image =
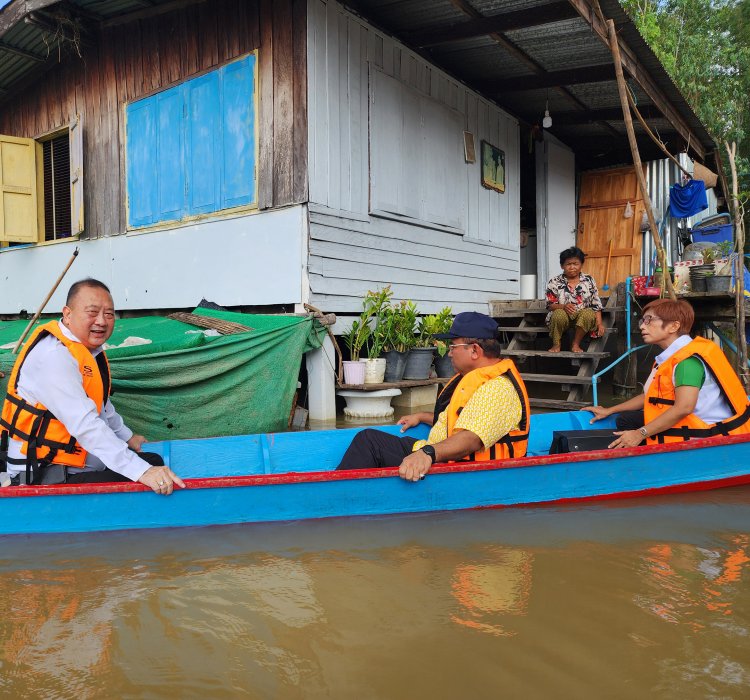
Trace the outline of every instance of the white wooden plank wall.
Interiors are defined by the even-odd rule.
[[[449,304],[456,310],[486,310],[488,299],[516,297],[519,290],[519,137],[517,121],[394,40],[349,13],[333,0],[308,0],[308,49],[310,240],[309,271],[311,303],[340,312],[357,310],[366,290],[391,282],[396,297],[413,299],[426,314]],[[427,114],[424,129],[428,139],[452,139],[457,126],[475,134],[477,163],[464,164],[462,153],[458,163],[440,163],[436,152],[417,153],[418,144],[401,139],[410,130],[395,128],[404,119],[403,108],[370,128],[372,75],[376,70],[404,84],[402,105],[411,103],[414,114]],[[370,139],[388,140],[402,156],[400,182],[441,179],[427,201],[421,201],[414,188],[398,188],[379,182],[388,191],[373,193],[393,200],[394,209],[408,216],[373,216],[370,186]],[[506,190],[503,195],[481,187],[480,143],[483,139],[506,151]],[[451,220],[448,227],[430,222]],[[446,171],[452,168],[455,187]],[[440,103],[430,112],[429,103]]]

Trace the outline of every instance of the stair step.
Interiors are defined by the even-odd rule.
[[[545,308],[505,308],[503,309],[494,309],[491,315],[494,318],[516,318],[531,315],[538,316],[542,315],[546,316],[548,312]],[[611,306],[613,307],[603,307],[602,312],[607,314],[622,311],[624,307]]]
[[[497,329],[502,332],[534,333],[541,333],[548,334],[550,329],[546,326],[528,326],[524,327],[518,326],[501,326]],[[608,334],[616,332],[616,328],[606,328],[605,331]]]
[[[530,350],[520,349],[518,350],[503,350],[501,354],[505,356],[526,357],[543,357],[573,359],[590,359],[595,358],[599,359],[608,357],[611,353],[598,351],[590,352],[577,353],[569,351],[561,351],[557,353],[551,353],[547,350]]]
[[[578,376],[574,375],[550,374],[526,373],[520,373],[525,382],[534,382],[553,383],[562,385],[573,384],[589,385],[592,381],[591,377]]]
[[[540,398],[530,398],[529,400],[531,408],[540,408],[554,410],[578,410],[590,407],[592,402],[574,401],[568,401],[560,399]]]

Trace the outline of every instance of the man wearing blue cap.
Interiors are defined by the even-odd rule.
[[[422,422],[432,426],[427,440],[418,440],[371,429],[360,431],[353,440],[336,469],[366,469],[398,466],[401,478],[412,481],[423,478],[435,462],[481,461],[523,456],[526,452],[530,411],[528,397],[523,380],[511,359],[501,359],[501,347],[497,339],[497,324],[491,317],[476,312],[466,312],[457,314],[449,332],[434,337],[449,341],[449,349],[457,375],[450,381],[439,395],[433,413],[419,413],[405,416],[398,421],[403,431]]]

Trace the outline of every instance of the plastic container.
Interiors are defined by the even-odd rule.
[[[702,227],[692,229],[692,238],[694,243],[700,242],[719,243],[723,241],[733,241],[733,224],[722,224],[724,225]]]

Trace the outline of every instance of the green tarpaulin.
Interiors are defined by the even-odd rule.
[[[207,336],[204,329],[174,320],[160,317],[143,317],[118,320],[108,346],[107,355],[110,362],[114,393],[112,401],[130,428],[151,440],[219,436],[286,430],[303,354],[321,345],[326,329],[308,317],[255,315],[196,308],[194,313],[243,324],[253,331],[225,336]],[[26,321],[0,322],[0,370],[7,375],[0,383],[4,397],[6,383],[15,359],[7,345],[15,343],[27,325]],[[133,344],[136,338],[149,340],[149,344]]]

